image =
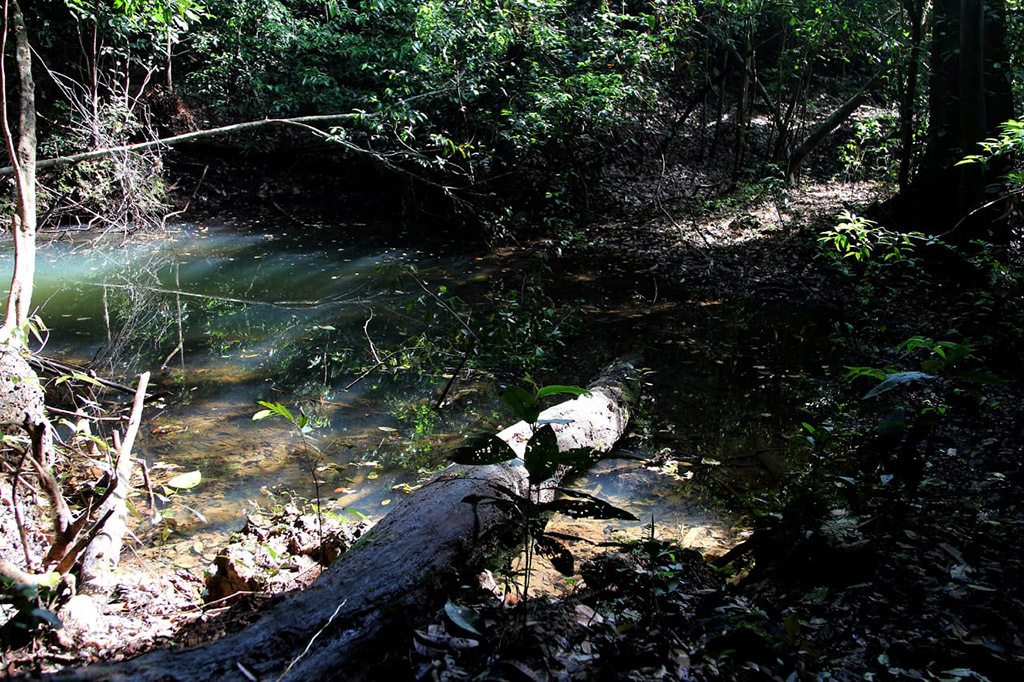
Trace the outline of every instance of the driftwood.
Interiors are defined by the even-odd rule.
[[[252,626],[201,647],[156,651],[126,662],[94,665],[84,669],[64,671],[55,677],[61,680],[268,680],[379,679],[384,669],[401,665],[401,661],[387,658],[398,633],[403,633],[417,614],[430,613],[442,605],[446,586],[468,568],[475,567],[491,539],[489,533],[503,518],[503,513],[494,505],[473,506],[462,500],[469,495],[494,495],[494,482],[522,494],[528,494],[527,475],[520,459],[500,464],[474,467],[452,467],[406,499],[304,592],[283,596]],[[541,414],[542,419],[573,420],[557,427],[559,447],[564,450],[585,445],[608,451],[625,431],[629,410],[624,367],[601,376],[591,387],[591,394],[550,408]],[[521,423],[499,434],[514,448],[523,448],[530,427]]]

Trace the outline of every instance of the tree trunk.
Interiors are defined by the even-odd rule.
[[[911,51],[903,88],[903,95],[900,106],[900,128],[901,150],[898,185],[902,191],[909,185],[913,157],[914,125],[916,117],[916,104],[920,63],[924,5],[922,0],[903,0],[904,9],[907,13],[910,31]]]
[[[11,227],[14,239],[15,263],[5,320],[0,334],[5,340],[14,329],[23,325],[27,320],[31,311],[31,302],[35,268],[36,206],[36,131],[35,88],[32,75],[31,50],[23,15],[17,0],[10,0],[9,15],[15,39],[15,58],[19,79],[18,118],[18,134],[16,142],[10,130],[6,97],[6,75],[0,65],[0,79],[3,125],[7,149],[14,171],[16,191],[16,206]],[[6,44],[8,17],[5,16],[3,43]]]
[[[734,184],[741,174],[747,148],[747,135],[750,124],[750,108],[751,100],[750,91],[751,81],[756,78],[754,70],[754,50],[752,42],[753,27],[752,20],[747,18],[744,29],[744,50],[741,63],[742,70],[737,102],[736,125],[736,136],[734,144],[734,158],[732,176]]]
[[[985,58],[984,53],[984,0],[962,0],[961,5],[959,76],[959,136],[962,154],[977,153],[975,145],[985,138],[987,125],[985,80],[984,73]],[[961,167],[958,203],[958,214],[964,215],[981,204],[984,196],[985,182],[983,168],[979,163]]]
[[[876,75],[863,89],[844,103],[812,131],[810,135],[796,148],[790,157],[787,168],[787,178],[792,179],[800,167],[810,154],[826,139],[828,135],[841,125],[868,99],[872,90],[881,83],[881,75]]]
[[[1013,116],[1012,89],[1007,75],[1006,6],[1001,0],[935,0],[933,4],[932,39],[930,47],[929,126],[923,162],[917,175],[908,187],[880,207],[881,218],[903,229],[915,229],[938,235],[962,246],[979,239],[1003,246],[1009,245],[1012,227],[996,207],[985,207],[985,187],[1006,172],[998,163],[981,166],[977,164],[954,165],[967,154],[975,153],[977,143],[995,132],[997,125]]]
[[[475,506],[463,501],[469,495],[496,496],[495,483],[528,495],[527,475],[520,459],[505,463],[480,467],[453,466],[405,500],[304,592],[286,596],[269,608],[259,621],[242,631],[193,649],[157,651],[124,663],[102,664],[58,674],[60,680],[260,680],[380,679],[403,665],[400,652],[408,647],[408,627],[418,615],[431,614],[443,604],[446,587],[468,568],[477,566],[494,541],[492,530],[506,517],[496,505]],[[629,391],[623,384],[625,373],[621,370],[600,376],[590,395],[566,402],[544,411],[540,419],[571,419],[571,423],[555,426],[561,450],[589,446],[606,452],[626,430]],[[529,427],[522,422],[498,434],[519,452],[524,448]]]

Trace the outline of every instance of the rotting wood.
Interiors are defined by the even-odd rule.
[[[381,668],[396,662],[385,659],[395,636],[401,637],[416,614],[430,613],[443,603],[446,585],[464,571],[477,567],[493,539],[490,533],[505,517],[496,505],[475,507],[462,501],[469,495],[495,495],[494,483],[527,495],[527,475],[520,459],[486,466],[453,466],[410,496],[384,518],[304,592],[286,595],[267,608],[261,619],[244,630],[198,648],[155,651],[132,660],[57,673],[57,680],[263,680],[378,679]],[[627,385],[633,367],[625,362],[599,376],[590,386],[591,395],[562,403],[542,412],[541,419],[572,419],[556,427],[559,448],[564,450],[587,445],[603,451],[610,449],[626,430],[632,393]],[[500,434],[515,449],[524,448],[529,426],[520,422]]]

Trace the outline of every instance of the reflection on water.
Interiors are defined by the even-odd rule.
[[[251,420],[261,399],[304,409],[317,423],[313,442],[322,451],[323,493],[332,503],[377,518],[424,478],[417,466],[440,464],[438,457],[461,431],[497,427],[507,414],[496,402],[497,387],[487,381],[457,383],[452,408],[437,416],[431,408],[446,381],[395,368],[363,376],[378,351],[425,330],[422,306],[410,305],[424,293],[406,281],[409,291],[396,290],[394,274],[380,267],[398,262],[416,264],[421,280],[465,293],[514,268],[449,246],[432,252],[392,246],[369,227],[345,238],[302,232],[271,232],[240,225],[185,225],[163,234],[98,248],[86,243],[57,242],[40,249],[36,300],[51,331],[46,353],[80,362],[95,361],[122,376],[157,367],[154,390],[170,391],[165,409],[150,408],[136,451],[165,479],[173,472],[201,471],[202,484],[172,497],[160,510],[174,521],[154,533],[167,535],[145,552],[186,568],[207,564],[229,532],[238,527],[246,502],[291,490],[310,498],[314,489],[302,461],[302,442],[283,419]],[[572,521],[566,529],[598,541],[638,537],[653,517],[658,536],[709,549],[722,545],[732,532],[721,511],[742,508],[763,491],[775,488],[790,466],[792,426],[804,419],[805,396],[820,389],[806,367],[828,375],[820,341],[831,323],[776,305],[741,300],[706,300],[679,289],[655,288],[653,297],[629,276],[616,281],[615,269],[587,261],[563,261],[543,274],[546,293],[563,301],[579,301],[575,314],[586,331],[564,351],[575,373],[552,377],[559,383],[582,382],[611,360],[640,352],[651,369],[639,430],[649,430],[647,445],[661,456],[657,467],[618,460],[578,478],[577,485],[632,511],[642,520],[634,525]],[[461,357],[431,359],[450,373]],[[410,463],[410,451],[432,451]],[[516,272],[517,288],[525,287],[525,277]]]
[[[447,248],[442,258],[423,251],[396,250],[367,231],[357,239],[265,232],[235,225],[185,225],[160,235],[97,248],[88,243],[53,242],[40,250],[36,295],[42,317],[51,330],[46,354],[78,362],[95,361],[123,375],[160,366],[151,392],[171,391],[165,407],[158,414],[151,408],[136,451],[161,476],[166,465],[174,472],[200,470],[204,481],[195,489],[178,493],[163,508],[183,546],[196,561],[217,549],[214,535],[237,529],[245,504],[281,489],[312,497],[312,481],[301,460],[302,443],[285,420],[252,421],[260,400],[280,402],[317,418],[313,442],[323,453],[321,473],[329,499],[366,515],[378,516],[417,479],[419,473],[388,465],[402,460],[410,439],[397,407],[432,399],[444,381],[404,375],[398,370],[356,381],[377,349],[399,341],[401,335],[420,331],[421,323],[405,311],[414,294],[393,290],[393,276],[379,270],[385,263],[414,262],[424,280],[439,281],[481,276],[480,261]],[[440,443],[474,419],[470,409],[438,423],[439,433],[421,437]],[[479,387],[479,395],[493,394],[491,387]]]

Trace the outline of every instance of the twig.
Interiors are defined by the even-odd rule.
[[[354,304],[367,303],[367,299],[345,299],[339,296],[334,296],[312,301],[271,301],[249,300],[230,297],[201,294],[174,289],[136,285],[87,282],[81,282],[81,284],[122,289],[144,290],[156,293],[171,294],[199,299],[251,305],[261,305],[282,308],[298,308],[303,309],[314,308],[327,304],[337,304],[341,303]]]
[[[151,512],[150,517],[150,521],[153,526],[159,523],[161,517],[158,515],[155,500],[148,469],[148,466],[144,460],[140,458],[132,458],[139,465],[143,475],[143,481],[148,497],[149,504]]]
[[[188,607],[185,611],[202,611],[217,604],[248,595],[255,595],[259,593],[253,591],[238,591],[224,597],[201,604]]]
[[[655,191],[655,199],[659,209],[663,212],[676,229],[682,232],[683,228],[670,213],[664,205],[661,199],[661,189],[666,174],[667,166],[666,158],[663,152],[661,156],[661,163],[662,167],[659,177],[658,185]],[[690,227],[703,241],[706,247],[710,248],[711,244],[705,235],[703,231],[696,227],[695,223]],[[694,250],[699,252],[709,260],[711,258],[702,250],[698,248]]]
[[[287,675],[294,665],[306,655],[315,641],[331,624],[348,600],[346,599],[341,602],[337,607],[323,627],[315,633],[301,653],[291,661],[284,671],[275,680],[275,682],[281,682]]]
[[[59,165],[79,162],[123,152],[137,151],[162,146],[168,146],[198,138],[244,131],[274,124],[308,127],[305,123],[338,121],[357,117],[361,114],[336,114],[299,117],[291,119],[268,119],[239,123],[208,130],[185,133],[167,138],[131,144],[123,145],[39,161],[36,165],[39,170]],[[0,170],[0,175],[11,175],[17,169],[3,166]],[[319,133],[324,134],[322,130],[314,129]]]
[[[66,553],[58,564],[56,570],[59,573],[64,574],[70,571],[81,552],[86,549],[95,537],[103,530],[104,526],[114,512],[115,508],[110,508],[88,533],[78,540],[72,548]]]
[[[342,391],[348,391],[371,374],[374,371],[388,360],[401,351],[395,351],[386,355],[385,357],[369,368],[362,374],[342,389]]]
[[[7,560],[0,559],[0,577],[8,579],[18,584],[31,585],[41,585],[50,583],[52,573],[44,574],[35,574],[24,571]]]
[[[463,319],[460,315],[436,294],[432,291],[417,277],[410,275],[417,284],[422,289],[455,318],[466,331],[478,342],[479,338],[469,325],[467,321]]]
[[[26,563],[26,567],[31,568],[33,562],[32,561],[20,506],[18,498],[18,485],[20,478],[20,473],[28,454],[27,447],[23,452],[18,464],[13,473],[12,482],[12,506],[14,511],[15,519],[23,549]]]
[[[97,422],[108,421],[118,422],[126,420],[123,416],[112,417],[104,417],[86,414],[80,411],[71,411],[47,405],[46,409],[50,412],[61,415],[81,419],[86,419]]]
[[[372,354],[375,361],[380,365],[381,360],[374,344],[368,333],[368,325],[374,316],[373,309],[369,307],[369,317],[365,322],[363,326],[364,334],[368,342]]]
[[[252,673],[244,666],[240,662],[236,662],[236,666],[241,674],[248,680],[251,682],[259,682],[257,677]]]
[[[137,389],[97,376],[94,371],[50,358],[31,355],[27,358],[30,365],[39,370],[59,374],[81,374],[105,387],[114,389],[124,393],[135,394]],[[150,399],[154,396],[146,396]]]
[[[469,356],[475,345],[475,344],[467,348],[458,366],[447,383],[435,406],[435,410],[440,410],[455,381],[465,366]]]

